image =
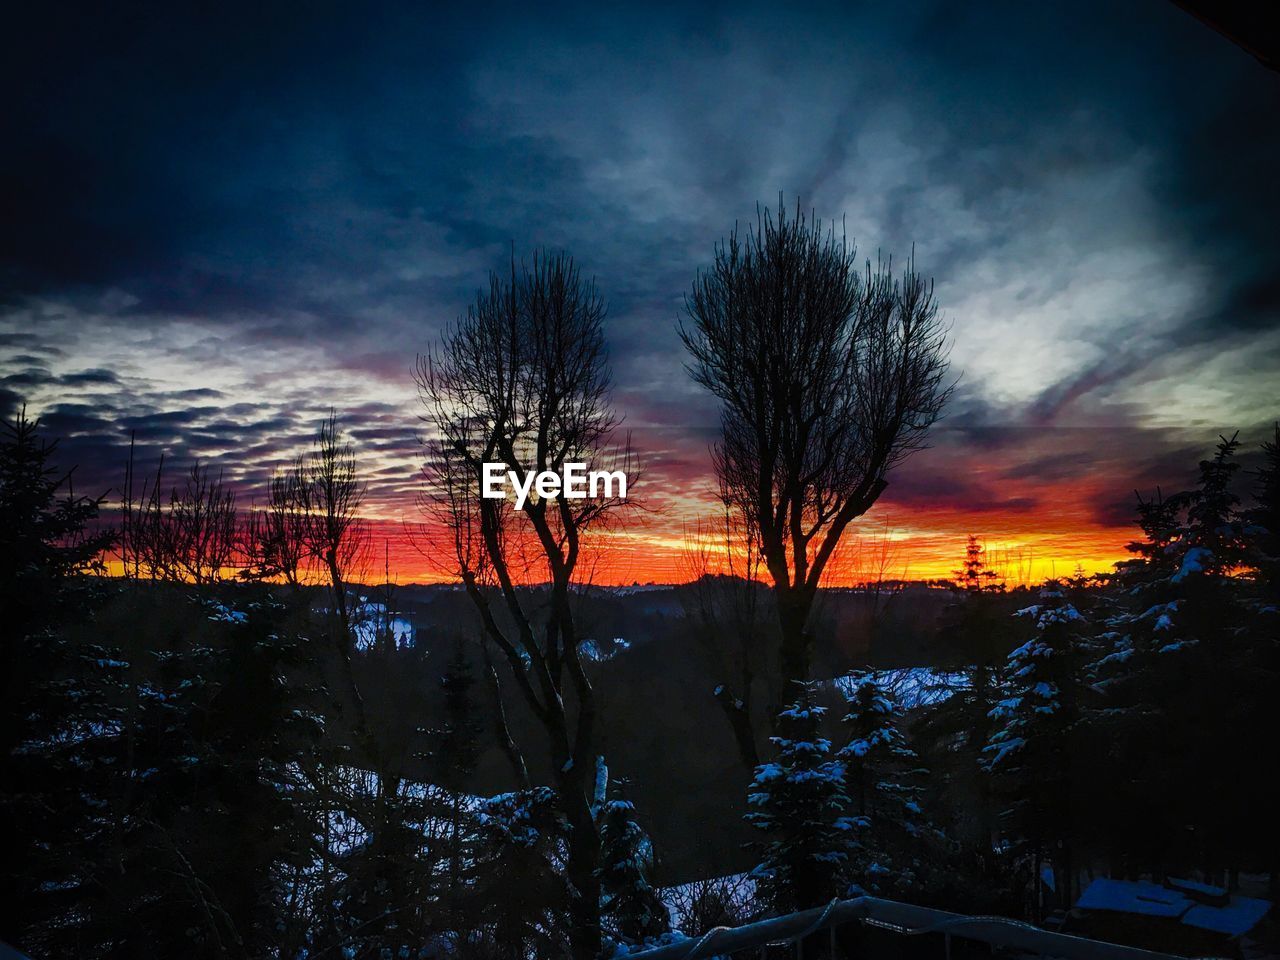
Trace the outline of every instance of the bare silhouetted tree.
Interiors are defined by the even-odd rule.
[[[741,760],[749,772],[759,763],[759,721],[760,693],[768,690],[767,625],[773,618],[766,589],[759,581],[762,566],[757,539],[740,513],[735,510],[733,497],[722,487],[719,514],[701,521],[686,534],[681,563],[684,584],[678,592],[686,618],[696,641],[709,658],[717,681],[712,693],[732,730]]]
[[[587,532],[604,524],[622,504],[619,499],[533,498],[519,511],[506,501],[480,497],[482,463],[497,462],[516,472],[558,470],[567,462],[587,462],[598,468],[629,468],[630,450],[612,445],[617,421],[609,403],[610,375],[602,328],[606,307],[593,282],[583,279],[569,255],[539,253],[529,265],[513,263],[508,275],[493,274],[466,314],[446,330],[439,345],[417,363],[417,381],[432,436],[428,443],[426,509],[447,538],[448,561],[474,602],[488,639],[504,654],[521,695],[547,734],[559,801],[569,825],[567,871],[571,892],[570,937],[575,957],[586,960],[600,952],[599,838],[592,810],[593,772],[599,746],[596,698],[582,660],[571,601]],[[549,583],[549,593],[536,598],[517,586],[529,582]]]
[[[140,494],[135,493],[133,463],[131,454],[122,503],[122,534],[118,550],[125,576],[204,585],[219,581],[235,564],[240,541],[235,493],[219,473],[215,474],[209,467],[196,463],[185,477],[182,485],[171,488],[167,504],[162,497],[164,464],[162,458],[153,478],[144,479]]]
[[[329,586],[335,619],[334,640],[353,708],[358,732],[368,733],[364,707],[352,664],[354,642],[348,585],[354,567],[363,560],[369,539],[367,527],[360,514],[367,488],[360,476],[354,446],[342,437],[336,414],[332,412],[321,426],[311,450],[295,467],[296,478],[285,492],[297,498],[295,509],[302,522],[302,540],[307,557],[324,571]]]
[[[254,580],[282,580],[294,588],[300,585],[308,555],[307,537],[308,521],[301,493],[303,471],[300,464],[295,464],[288,469],[276,472],[270,480],[267,502],[263,508],[249,513],[244,529],[243,546],[245,566],[241,577]]]
[[[196,463],[192,468],[183,487],[175,491],[171,499],[167,528],[171,541],[169,552],[184,578],[196,583],[207,583],[221,579],[224,572],[232,566],[235,558],[238,518],[235,493],[226,485],[220,472],[215,476],[209,468]]]
[[[948,399],[946,341],[931,283],[917,273],[911,260],[899,279],[886,260],[859,270],[855,249],[837,232],[798,210],[789,218],[780,202],[776,217],[762,210],[753,229],[735,231],[717,248],[712,268],[700,273],[686,302],[687,318],[679,332],[692,357],[691,374],[721,401],[722,438],[713,451],[716,473],[755,533],[774,590],[781,634],[779,663],[783,681],[807,679],[813,647],[807,624],[819,584],[847,526],[874,504],[886,486],[889,471],[920,445]]]

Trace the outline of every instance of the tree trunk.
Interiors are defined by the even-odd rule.
[[[527,766],[523,756],[511,733],[506,714],[500,679],[496,668],[489,657],[487,645],[484,649],[485,668],[495,705],[494,716],[495,737],[501,751],[511,767],[517,781],[522,789],[530,789],[532,785]]]
[[[354,672],[351,651],[351,632],[350,615],[347,604],[345,583],[335,556],[331,552],[326,558],[326,565],[329,571],[337,621],[337,631],[335,642],[343,681],[353,708],[355,732],[362,741],[367,739],[368,731],[364,704]]]
[[[734,697],[727,687],[722,685],[717,687],[714,696],[721,707],[734,735],[739,757],[749,773],[753,772],[760,761],[752,722],[749,709],[744,699]]]
[[[812,602],[812,597],[806,590],[787,587],[777,593],[777,609],[780,631],[779,664],[782,687],[779,691],[778,704],[779,708],[789,700],[791,681],[805,681],[811,678],[812,636],[807,629]]]
[[[597,828],[585,791],[585,774],[573,767],[561,779],[561,796],[567,807],[566,813],[570,828],[568,842],[567,875],[570,886],[569,933],[571,952],[574,960],[598,960],[601,948],[600,914],[599,841]]]

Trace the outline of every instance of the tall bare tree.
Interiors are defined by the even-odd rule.
[[[359,512],[364,502],[366,487],[359,474],[354,447],[342,438],[336,415],[332,412],[320,427],[311,451],[296,465],[297,478],[293,483],[304,520],[303,539],[308,555],[322,566],[329,579],[336,612],[345,632],[350,628],[349,600],[346,589],[348,572],[367,547],[368,535]]]
[[[328,580],[336,622],[334,639],[354,711],[358,732],[368,733],[364,708],[352,663],[354,640],[348,591],[348,583],[354,566],[361,561],[368,546],[368,530],[360,514],[367,488],[360,476],[354,446],[342,437],[336,414],[332,412],[320,427],[311,451],[294,465],[295,479],[286,485],[296,500],[295,510],[303,523],[302,539],[308,558],[322,568]]]
[[[617,420],[610,406],[610,374],[602,327],[607,308],[593,281],[585,280],[568,255],[537,253],[530,264],[512,265],[508,275],[495,274],[465,315],[447,329],[437,347],[418,361],[417,380],[428,426],[427,508],[447,539],[449,562],[476,606],[486,637],[503,653],[522,697],[545,731],[557,793],[569,826],[567,870],[571,893],[570,938],[575,958],[587,960],[599,952],[599,837],[592,810],[594,775],[600,746],[595,695],[581,657],[572,601],[587,533],[608,522],[623,503],[616,497],[600,499],[533,498],[518,511],[507,501],[480,497],[482,463],[501,463],[523,476],[525,471],[559,471],[566,462],[587,462],[599,469],[629,468],[630,449],[613,446]],[[520,584],[549,584],[549,594],[522,590]]]
[[[779,664],[783,681],[808,679],[814,643],[807,625],[821,580],[847,526],[871,507],[886,487],[889,471],[920,445],[948,399],[946,338],[931,284],[917,273],[911,260],[899,279],[886,260],[859,270],[856,252],[844,236],[798,209],[790,218],[780,202],[776,217],[762,210],[753,228],[734,232],[716,248],[713,266],[697,275],[679,332],[692,357],[691,374],[720,400],[722,437],[714,450],[715,470],[750,529],[754,530],[775,595],[780,634]]]

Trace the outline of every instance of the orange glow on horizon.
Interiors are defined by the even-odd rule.
[[[1020,517],[1021,523],[1009,524],[994,517],[941,514],[914,518],[920,526],[894,525],[892,516],[878,522],[871,520],[848,531],[822,585],[850,586],[880,579],[917,581],[952,579],[962,560],[968,535],[975,532],[985,544],[987,561],[1010,586],[1041,582],[1048,577],[1071,575],[1078,566],[1087,574],[1110,571],[1114,563],[1130,556],[1123,547],[1136,532],[1129,528],[1088,527],[1052,522],[1053,518]],[[579,580],[602,586],[682,583],[693,578],[689,560],[690,544],[684,527],[650,524],[617,531],[600,532],[590,539],[579,566]],[[369,520],[370,544],[365,559],[354,572],[355,582],[378,583],[388,574],[392,582],[429,584],[453,582],[446,564],[432,560],[423,532],[410,530],[398,520]],[[710,572],[728,572],[722,544],[709,537]],[[107,574],[118,577],[123,571],[118,557],[106,558]],[[236,577],[233,569],[224,575],[229,579]]]
[[[963,559],[968,535],[974,534],[985,544],[988,562],[1010,586],[1070,575],[1079,567],[1087,574],[1110,571],[1116,562],[1130,557],[1124,546],[1140,533],[1135,525],[1105,521],[1095,507],[1116,484],[1104,475],[1094,475],[1083,481],[1020,483],[1010,493],[1038,493],[1030,508],[966,509],[955,504],[897,503],[886,497],[848,528],[823,582],[824,586],[847,586],[879,580],[927,581],[953,578]],[[645,508],[627,511],[617,527],[587,533],[577,579],[603,586],[685,582],[698,576],[698,565],[690,562],[695,539],[701,541],[708,572],[728,572],[722,533],[715,517],[722,508],[705,491],[645,504]],[[434,524],[428,527],[418,509],[404,510],[403,500],[389,498],[372,502],[366,520],[370,541],[362,562],[351,572],[353,582],[380,583],[386,577],[400,584],[454,582],[450,535]],[[122,573],[119,560],[108,559],[108,573]],[[111,509],[103,520],[118,526]],[[524,582],[538,582],[543,576],[530,574]]]
[[[987,548],[987,561],[1011,585],[1042,582],[1047,577],[1072,575],[1078,565],[1087,574],[1110,571],[1115,563],[1130,556],[1124,548],[1137,531],[1130,527],[1109,527],[1067,516],[1022,515],[1012,518],[988,514],[968,515],[947,511],[900,513],[889,507],[877,507],[865,521],[848,529],[823,586],[847,586],[878,579],[926,580],[951,579],[962,562],[968,534],[976,534]],[[690,578],[688,524],[664,518],[590,536],[579,569],[579,580],[603,586],[687,582]],[[399,521],[371,521],[371,557],[365,582],[382,581],[384,557],[392,579],[401,583],[449,583],[446,564],[432,560],[424,533],[411,533]],[[708,545],[713,556],[723,557],[723,544]]]

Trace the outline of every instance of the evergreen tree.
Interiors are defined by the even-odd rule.
[[[462,641],[459,637],[440,684],[444,701],[444,721],[438,733],[438,746],[434,754],[436,782],[448,792],[448,895],[449,913],[458,921],[462,890],[466,878],[469,842],[474,836],[474,817],[466,800],[465,790],[468,779],[474,771],[481,752],[480,734],[482,727],[476,716],[473,689],[476,681]]]
[[[268,954],[276,942],[279,911],[290,892],[276,888],[279,866],[305,854],[308,844],[287,791],[292,765],[308,752],[319,730],[284,675],[300,665],[305,645],[288,626],[292,613],[262,588],[229,590],[222,601],[185,596],[164,586],[125,593],[104,629],[125,635],[128,623],[141,615],[146,620],[125,649],[130,687],[115,769],[129,773],[107,797],[123,847],[124,875],[111,896],[108,922],[122,935],[111,956],[253,957]]]
[[[553,789],[538,787],[492,797],[482,804],[478,816],[482,846],[474,890],[475,908],[472,914],[490,928],[501,957],[562,956],[568,952],[568,931],[565,923],[569,894],[565,880],[566,835],[569,829]]]
[[[597,811],[601,843],[601,861],[602,917],[615,939],[635,945],[660,936],[669,930],[668,912],[652,883],[653,853],[651,841],[636,819],[634,804],[625,797],[625,781],[615,781],[611,787],[611,795]]]
[[[1136,558],[1120,565],[1110,584],[1109,609],[1101,636],[1107,651],[1093,666],[1094,687],[1106,697],[1095,718],[1099,741],[1110,744],[1111,777],[1123,794],[1111,841],[1127,868],[1166,872],[1198,870],[1217,875],[1234,867],[1240,848],[1250,842],[1239,834],[1244,819],[1242,794],[1224,797],[1210,785],[1233,781],[1252,765],[1247,742],[1238,735],[1242,705],[1253,698],[1240,696],[1254,670],[1248,634],[1247,580],[1236,575],[1248,557],[1246,530],[1232,486],[1239,465],[1233,461],[1239,441],[1223,437],[1212,459],[1201,461],[1196,485],[1186,492],[1139,502],[1139,522],[1146,537],[1129,546]]]
[[[299,653],[269,601],[236,610],[191,599],[168,587],[124,588],[96,611],[93,619],[65,630],[66,663],[42,685],[65,695],[43,700],[39,717],[46,736],[26,744],[17,754],[28,766],[17,808],[40,810],[58,843],[48,847],[49,833],[35,832],[39,846],[23,864],[30,869],[31,891],[44,902],[30,912],[24,944],[41,957],[109,958],[139,956],[235,957],[264,956],[275,942],[280,899],[276,896],[280,865],[302,854],[307,841],[297,822],[300,811],[283,787],[313,728],[295,704],[293,690],[282,682],[282,669]]]
[[[1184,831],[1164,794],[1175,789],[1182,771],[1171,769],[1181,761],[1165,756],[1174,732],[1163,711],[1173,702],[1162,692],[1167,683],[1159,678],[1167,662],[1174,673],[1180,668],[1175,656],[1156,656],[1171,636],[1169,611],[1178,609],[1170,578],[1179,571],[1179,562],[1174,551],[1180,532],[1182,495],[1166,497],[1159,490],[1153,498],[1138,498],[1137,523],[1144,535],[1126,545],[1133,558],[1117,564],[1115,572],[1108,577],[1098,613],[1100,658],[1086,668],[1094,691],[1101,696],[1098,708],[1090,717],[1093,739],[1099,744],[1099,781],[1112,785],[1112,798],[1101,810],[1092,828],[1121,874],[1160,870],[1169,837],[1181,838]],[[1176,647],[1165,653],[1176,655]]]
[[[959,570],[955,571],[954,588],[968,595],[981,595],[986,593],[1003,591],[1004,585],[1000,579],[999,574],[987,564],[985,547],[974,533],[967,537],[965,557]]]
[[[1248,562],[1257,572],[1262,611],[1275,617],[1275,608],[1280,602],[1280,423],[1274,427],[1273,438],[1262,445],[1263,463],[1255,472],[1251,508],[1244,514],[1248,524],[1245,532],[1249,549]]]
[[[436,779],[441,785],[457,791],[464,789],[466,780],[474,770],[481,751],[480,735],[483,727],[477,716],[473,692],[476,682],[471,663],[462,640],[458,638],[439,685],[443,696],[444,720],[437,734],[437,746],[434,752]]]
[[[949,793],[966,795],[962,805],[972,813],[957,825],[957,836],[981,863],[990,859],[995,828],[995,811],[989,783],[978,762],[993,730],[990,713],[998,697],[998,671],[1014,642],[1006,614],[1006,586],[987,562],[985,549],[975,535],[969,535],[964,559],[952,585],[953,599],[943,612],[938,632],[944,647],[942,665],[948,668],[930,691],[942,699],[938,707],[928,712],[918,729],[918,738],[925,746],[930,767]]]
[[[892,695],[869,673],[850,674],[850,690],[844,723],[849,731],[849,741],[838,753],[843,764],[853,831],[848,875],[857,889],[879,895],[908,892],[918,899],[929,841],[938,834],[927,822],[922,808],[924,768],[898,726],[898,711]]]
[[[1182,579],[1196,573],[1223,575],[1238,567],[1244,555],[1243,525],[1238,514],[1239,497],[1232,491],[1233,481],[1240,465],[1234,459],[1239,446],[1238,434],[1229,439],[1222,436],[1212,459],[1200,462],[1199,469],[1200,475],[1195,488],[1183,496],[1186,502],[1186,519],[1183,536],[1179,539],[1182,545],[1180,574]]]
[[[1275,425],[1272,439],[1262,445],[1263,463],[1255,473],[1250,507],[1245,514],[1248,551],[1247,564],[1254,572],[1255,587],[1246,603],[1249,615],[1242,651],[1248,657],[1237,672],[1242,682],[1237,686],[1239,711],[1237,722],[1260,742],[1273,743],[1280,739],[1280,714],[1274,708],[1275,691],[1280,688],[1280,424]],[[1245,767],[1248,785],[1244,797],[1248,805],[1242,820],[1253,833],[1251,840],[1255,856],[1248,867],[1270,874],[1272,899],[1280,898],[1280,829],[1273,812],[1280,807],[1280,790],[1268,771],[1259,771],[1255,763]]]
[[[445,918],[432,908],[441,894],[435,874],[441,862],[430,854],[428,829],[436,804],[402,779],[379,783],[356,783],[356,789],[347,795],[352,808],[363,818],[353,824],[351,845],[334,844],[341,872],[324,893],[332,908],[329,922],[320,932],[321,938],[315,945],[317,953],[338,948],[354,960],[377,960],[385,956],[405,956],[418,949]],[[365,771],[354,771],[356,780],[366,780]]]
[[[54,464],[57,443],[45,440],[39,433],[39,422],[27,419],[24,408],[13,420],[0,424],[0,629],[5,641],[5,667],[12,667],[17,660],[16,644],[31,631],[44,628],[55,622],[76,593],[78,574],[102,571],[101,554],[115,541],[114,531],[93,529],[102,501],[75,495],[71,487],[72,471],[60,472]]]
[[[1034,636],[1009,655],[1004,671],[1003,698],[991,712],[996,726],[984,751],[982,766],[992,775],[1001,801],[1000,827],[1018,857],[1030,865],[1031,889],[1041,891],[1044,864],[1053,880],[1053,889],[1061,892],[1064,906],[1073,900],[1073,845],[1076,837],[1073,793],[1076,783],[1074,743],[1080,716],[1081,662],[1087,635],[1086,623],[1060,582],[1049,580],[1040,590],[1038,603],[1018,611],[1018,616],[1034,620]],[[1037,894],[1032,910],[1038,917],[1042,906]]]
[[[822,904],[843,892],[843,878],[848,864],[849,834],[854,825],[844,812],[848,802],[843,764],[833,755],[831,741],[820,734],[820,723],[827,709],[815,704],[810,684],[801,684],[800,696],[777,716],[776,734],[770,738],[776,749],[775,760],[758,766],[748,792],[750,810],[745,819],[765,836],[753,846],[762,856],[753,873],[757,880],[757,896],[778,914]]]
[[[1144,536],[1125,545],[1134,558],[1115,563],[1115,572],[1102,578],[1106,588],[1100,602],[1099,618],[1105,628],[1097,637],[1104,647],[1104,655],[1091,668],[1097,691],[1115,693],[1111,688],[1124,685],[1133,672],[1132,660],[1147,632],[1140,622],[1147,620],[1164,628],[1173,621],[1159,621],[1159,616],[1165,613],[1171,579],[1180,567],[1174,549],[1180,533],[1180,515],[1185,495],[1166,497],[1158,490],[1151,499],[1138,498],[1136,522]],[[1114,696],[1115,703],[1120,704],[1124,697]]]
[[[42,950],[49,942],[43,938],[59,920],[68,929],[67,914],[92,880],[75,867],[76,857],[105,846],[97,805],[103,781],[112,777],[98,748],[114,723],[108,692],[118,679],[120,659],[102,642],[75,643],[66,633],[67,625],[91,616],[106,595],[102,587],[81,575],[102,569],[98,558],[114,539],[110,531],[93,531],[101,502],[73,494],[68,473],[58,472],[53,463],[56,445],[46,441],[24,411],[0,425],[0,807],[5,813],[0,832],[0,940]]]

